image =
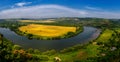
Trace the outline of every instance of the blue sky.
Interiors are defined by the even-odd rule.
[[[90,17],[107,18],[120,18],[120,0],[0,0],[0,18],[39,18],[56,17]]]

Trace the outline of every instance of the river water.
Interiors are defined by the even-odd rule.
[[[47,50],[52,49],[59,50],[72,46],[77,45],[75,44],[85,43],[94,39],[98,37],[100,33],[100,30],[96,28],[92,27],[86,27],[85,25],[84,30],[84,31],[76,36],[70,38],[57,40],[41,40],[33,39],[31,40],[24,36],[21,36],[17,34],[13,31],[9,30],[11,29],[5,28],[0,28],[0,34],[1,32],[4,36],[6,38],[13,42],[15,44],[19,45],[24,48],[26,49],[29,48],[38,49],[43,50]]]

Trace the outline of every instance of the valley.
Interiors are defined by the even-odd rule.
[[[100,62],[98,61],[108,62],[119,61],[120,54],[119,56],[120,48],[119,47],[120,41],[120,26],[119,21],[112,21],[108,19],[104,19],[86,18],[78,18],[78,20],[74,20],[74,18],[69,19],[69,21],[66,17],[65,19],[61,19],[62,20],[61,21],[57,21],[57,20],[61,20],[60,19],[56,19],[57,22],[51,23],[46,23],[26,22],[12,21],[8,21],[0,22],[0,27],[1,25],[0,31],[1,35],[0,36],[1,55],[0,56],[3,60],[1,61],[10,61],[8,60],[17,61],[23,61],[30,62],[28,61],[45,62],[53,62],[57,60],[53,59],[56,57],[60,59],[61,61],[62,62]],[[54,33],[57,32],[60,36],[63,30],[64,34],[70,31],[73,32],[78,33],[76,34],[75,34],[71,37],[67,36],[69,37],[63,38],[65,37],[53,39],[40,39],[34,38],[34,34],[39,35],[47,36],[49,34],[44,34],[48,31],[50,35],[50,31]],[[27,36],[25,36],[29,33],[29,34],[33,34],[30,38]],[[54,37],[55,35],[56,34],[52,34],[47,37]],[[77,31],[76,32],[76,27],[82,27]],[[41,30],[45,31],[43,35],[43,32],[41,33]],[[39,30],[40,30],[40,32],[38,32]],[[101,21],[98,21],[99,20]],[[20,32],[21,31],[23,32]],[[115,54],[116,53],[118,54]]]

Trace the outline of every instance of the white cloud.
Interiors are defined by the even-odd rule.
[[[32,6],[26,7],[14,8],[6,10],[0,11],[0,17],[1,19],[10,18],[44,18],[59,17],[92,17],[107,18],[120,18],[119,15],[120,17],[120,13],[111,12],[105,11],[103,11],[99,12],[101,11],[96,11],[82,10],[74,9],[62,6],[56,5],[39,5],[37,6]]]
[[[93,7],[89,6],[85,6],[86,9],[91,10],[103,10],[101,8]]]
[[[1,11],[0,14],[0,18],[42,18],[46,17],[44,18],[51,17],[70,17],[77,16],[75,17],[80,16],[81,16],[81,17],[87,14],[87,12],[82,10],[77,10],[69,8],[63,6],[55,5],[39,5],[41,6],[37,6],[23,7],[10,9]]]
[[[18,2],[20,3],[16,3],[15,5],[20,7],[24,7],[22,6],[30,4],[33,2]]]

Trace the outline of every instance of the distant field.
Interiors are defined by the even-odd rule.
[[[109,41],[109,40],[112,36],[112,35],[114,32],[112,30],[106,29],[100,36],[97,40],[97,41],[104,42]]]
[[[76,32],[76,27],[72,27],[58,26],[47,25],[33,24],[29,24],[31,25],[23,26],[19,27],[19,30],[26,33],[40,36],[47,37],[54,37],[61,36],[68,33],[69,32]]]
[[[52,23],[56,21],[50,20],[36,20],[38,21],[34,20],[20,20],[20,22],[30,22],[41,23]]]

